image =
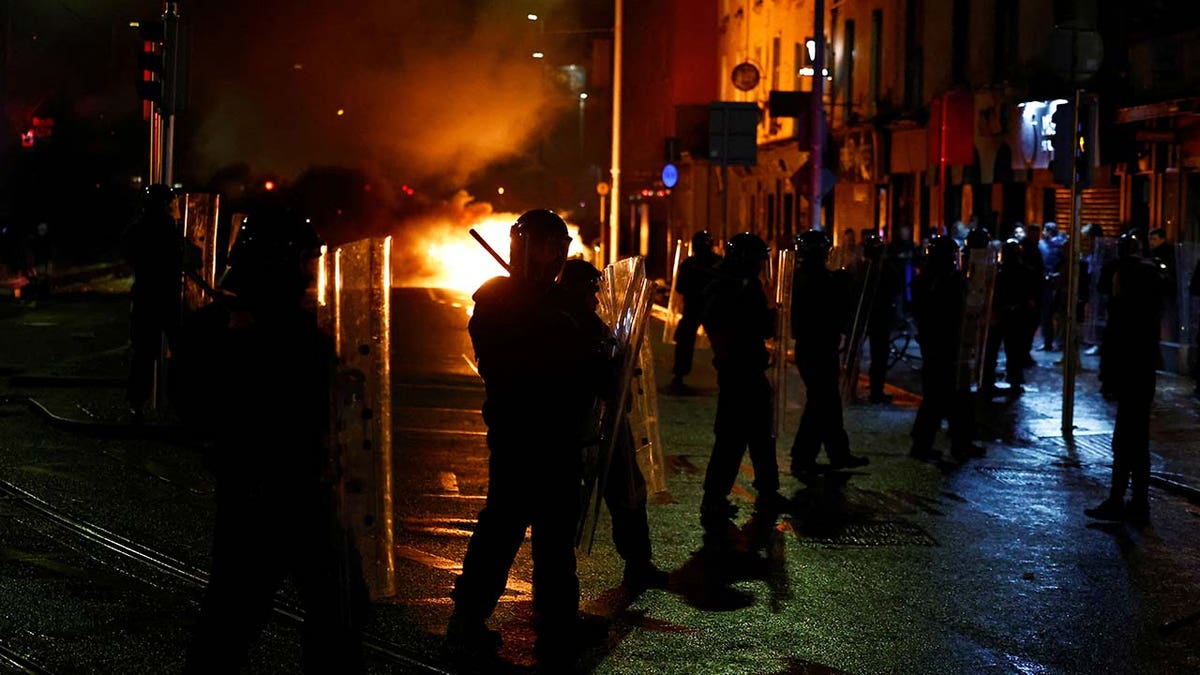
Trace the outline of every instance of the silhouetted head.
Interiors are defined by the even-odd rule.
[[[1023,260],[1023,249],[1021,241],[1014,237],[1006,240],[1002,246],[1001,253],[1001,262],[1004,264],[1020,264]]]
[[[692,237],[692,243],[691,252],[694,255],[700,252],[711,252],[715,244],[711,234],[707,231],[698,231]]]
[[[863,255],[869,259],[876,260],[881,256],[885,248],[885,244],[882,238],[874,232],[869,232],[863,236]]]
[[[546,209],[536,209],[523,213],[510,229],[510,262],[513,277],[552,283],[561,270],[567,255],[570,239],[565,221],[554,212]]]
[[[1118,239],[1117,246],[1118,255],[1123,258],[1134,256],[1139,256],[1143,254],[1143,245],[1140,233],[1136,230],[1130,230],[1120,235]]]
[[[248,307],[281,306],[298,302],[315,277],[314,261],[320,256],[323,243],[309,219],[294,211],[278,205],[260,205],[248,213],[237,233],[229,257],[228,266],[219,283],[219,287],[236,295],[240,303]]]
[[[952,237],[939,235],[931,239],[926,249],[927,267],[932,268],[944,269],[948,268],[953,269],[958,267],[958,261],[959,247]]]
[[[594,311],[600,302],[597,296],[600,290],[600,281],[603,275],[594,265],[582,259],[573,258],[566,261],[559,276],[559,283],[572,299],[587,305]]]
[[[755,234],[748,232],[736,233],[725,245],[725,266],[736,273],[749,275],[758,273],[769,257],[769,249],[764,240]]]
[[[820,230],[810,229],[797,235],[795,241],[797,254],[802,262],[823,264],[828,257],[832,245],[832,241],[827,233]]]

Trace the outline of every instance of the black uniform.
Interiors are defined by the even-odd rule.
[[[721,256],[710,250],[701,250],[686,259],[680,265],[675,290],[683,296],[683,309],[673,337],[676,343],[674,363],[672,372],[676,379],[680,380],[691,372],[697,332],[701,324],[703,305],[703,291],[711,280],[711,270],[721,260]]]
[[[886,399],[884,388],[890,355],[891,335],[897,316],[899,301],[905,285],[903,260],[893,261],[885,254],[881,254],[873,264],[880,265],[878,281],[874,288],[874,293],[867,325],[867,336],[869,343],[870,369],[869,367],[870,401],[881,401]]]
[[[931,262],[913,282],[913,309],[922,357],[921,381],[923,398],[911,431],[914,456],[931,454],[934,440],[942,419],[948,419],[952,450],[956,456],[973,453],[973,415],[970,392],[958,388],[958,355],[961,338],[961,327],[967,282],[958,270],[949,266],[938,266]]]
[[[285,575],[293,574],[306,614],[303,630],[305,672],[362,672],[360,633],[367,602],[360,561],[338,518],[328,451],[331,376],[336,362],[332,344],[318,329],[314,316],[298,307],[233,313],[214,303],[190,318],[175,350],[177,405],[193,425],[216,434],[208,462],[216,478],[217,515],[213,544],[213,567],[193,645],[189,649],[187,673],[235,672],[270,615],[273,599]]]
[[[796,268],[793,280],[791,318],[797,365],[806,389],[806,403],[791,451],[793,470],[812,468],[823,444],[831,464],[843,464],[850,455],[849,439],[844,427],[842,404],[839,388],[839,351],[841,336],[845,332],[850,304],[850,281],[848,273],[829,271],[819,259],[809,263],[804,261]]]
[[[769,364],[770,357],[764,341],[774,335],[774,318],[761,283],[754,273],[734,269],[724,261],[715,268],[718,275],[704,291],[705,305],[703,324],[712,344],[719,389],[714,431],[715,439],[703,486],[702,522],[706,527],[723,525],[732,511],[727,498],[734,485],[742,458],[748,449],[755,474],[753,485],[760,497],[777,494],[779,482],[773,427],[773,390],[765,372]]]
[[[1159,324],[1163,309],[1162,292],[1163,280],[1159,266],[1139,256],[1133,255],[1118,259],[1112,269],[1109,308],[1109,320],[1106,325],[1101,348],[1100,376],[1103,390],[1118,402],[1112,441],[1113,467],[1109,501],[1120,505],[1128,485],[1132,483],[1131,508],[1144,511],[1148,508],[1149,450],[1149,430],[1151,406],[1156,388],[1156,370],[1162,362],[1159,346]]]
[[[1028,268],[1020,258],[1010,259],[1006,257],[1001,263],[997,271],[993,300],[993,318],[988,334],[983,385],[986,389],[994,384],[1000,345],[1004,345],[1006,357],[1005,382],[1018,387],[1024,383],[1025,358],[1031,348],[1031,337],[1028,326],[1038,318],[1035,298],[1040,282],[1036,272]]]
[[[554,284],[500,276],[487,282],[473,295],[476,305],[468,327],[487,392],[482,414],[487,425],[490,456],[488,496],[463,560],[463,569],[452,594],[457,617],[466,622],[481,624],[493,611],[506,586],[509,570],[528,527],[532,527],[533,584],[539,643],[574,631],[578,620],[579,593],[574,544],[580,508],[581,437],[595,398],[607,372],[608,362],[596,337],[596,328],[580,325],[568,310],[564,292]]]
[[[180,235],[175,220],[163,210],[147,210],[133,225],[127,235],[127,260],[135,274],[131,294],[130,333],[132,349],[132,357],[127,387],[127,401],[136,411],[150,399],[155,379],[154,366],[160,355],[164,333],[168,338],[174,333],[180,318],[181,278],[182,272]]]

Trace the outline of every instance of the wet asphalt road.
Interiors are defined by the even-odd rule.
[[[1200,671],[1200,622],[1173,624],[1200,611],[1200,509],[1178,493],[1152,489],[1153,526],[1142,531],[1090,524],[1080,511],[1104,497],[1111,410],[1082,376],[1080,428],[1072,445],[1057,431],[1055,354],[1039,354],[1029,391],[1018,400],[980,403],[988,457],[965,464],[916,462],[906,457],[915,397],[898,390],[895,406],[850,406],[846,422],[855,450],[871,458],[870,467],[804,484],[785,477],[790,512],[766,523],[750,518],[752,469],[746,464],[733,499],[742,507],[743,542],[736,555],[714,557],[699,552],[699,488],[710,444],[715,386],[707,351],[699,351],[691,396],[660,395],[659,404],[670,491],[649,508],[656,561],[672,572],[672,587],[629,599],[619,585],[621,565],[602,531],[594,552],[579,563],[586,610],[611,620],[608,644],[588,654],[582,668],[604,673],[1011,672],[1017,673],[1192,672]],[[486,448],[479,413],[483,390],[470,365],[464,297],[441,290],[399,289],[393,294],[393,342],[397,598],[377,605],[371,632],[403,646],[407,654],[438,668],[437,644],[450,608],[447,596],[486,489]],[[177,672],[195,611],[198,590],[32,513],[20,493],[0,492],[0,644],[31,658],[51,672]],[[22,404],[0,406],[0,480],[75,516],[202,571],[207,566],[213,495],[194,446],[176,439],[108,437],[57,428]],[[115,379],[125,371],[125,306],[120,294],[92,292],[53,299],[34,308],[0,301],[0,344],[6,396],[33,396],[59,415],[89,421],[123,422],[120,390],[97,379],[88,386],[15,386],[21,375],[48,374]],[[1156,471],[1191,478],[1190,435],[1198,428],[1187,382],[1165,377],[1155,409]],[[506,638],[502,654],[518,672],[532,667],[528,553],[523,547],[492,625]],[[297,672],[295,625],[277,617],[259,642],[250,672]],[[789,382],[789,430],[797,424],[804,393],[793,370]],[[421,668],[375,657],[373,672],[422,672]],[[665,383],[671,348],[657,343],[658,380]],[[905,389],[916,389],[901,363],[891,379]],[[784,468],[791,438],[785,438],[778,453]]]

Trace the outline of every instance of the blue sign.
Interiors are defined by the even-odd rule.
[[[662,170],[662,182],[666,188],[672,188],[678,183],[678,171],[675,165],[671,163],[667,163]]]

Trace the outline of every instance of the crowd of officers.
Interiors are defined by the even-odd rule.
[[[132,407],[144,405],[164,334],[171,336],[173,402],[183,419],[210,439],[207,461],[216,478],[217,511],[212,574],[188,660],[188,672],[233,672],[244,662],[284,575],[294,577],[307,612],[303,634],[307,672],[360,672],[363,667],[360,634],[369,604],[354,541],[340,521],[337,500],[338,466],[329,446],[331,380],[338,357],[305,304],[321,242],[309,221],[279,204],[255,208],[242,226],[211,304],[185,318],[164,294],[178,298],[179,273],[164,267],[164,257],[179,259],[183,243],[172,233],[169,189],[148,189],[145,215],[134,228],[133,362],[128,396]],[[468,328],[485,391],[490,486],[454,587],[445,647],[452,658],[494,655],[501,637],[487,628],[527,529],[532,532],[533,602],[539,663],[567,667],[595,636],[579,613],[580,593],[575,554],[588,480],[583,448],[596,440],[598,401],[617,402],[628,354],[597,312],[601,272],[582,260],[567,261],[568,229],[557,213],[539,209],[523,214],[510,229],[510,272],[479,287]],[[791,311],[796,363],[808,395],[791,450],[790,472],[805,482],[826,471],[865,466],[869,459],[852,453],[842,414],[840,358],[856,306],[870,345],[870,403],[887,404],[884,385],[891,331],[903,309],[912,312],[921,349],[923,399],[911,432],[913,458],[935,458],[934,438],[943,419],[949,419],[951,452],[959,461],[980,456],[959,351],[967,283],[959,260],[987,238],[967,234],[964,251],[952,237],[936,237],[920,251],[902,230],[890,245],[868,232],[857,254],[838,253],[843,269],[828,264],[833,244],[826,233],[813,230],[797,236]],[[696,333],[702,325],[711,342],[718,387],[712,454],[704,478],[700,518],[706,548],[730,545],[736,508],[727,500],[747,451],[754,467],[755,510],[776,514],[785,507],[776,452],[774,389],[767,370],[787,350],[769,350],[778,314],[764,284],[770,247],[754,233],[737,233],[717,256],[712,238],[700,232],[677,280],[684,301],[673,373],[677,387],[691,370]],[[1100,275],[1110,317],[1101,355],[1105,392],[1118,400],[1111,496],[1087,514],[1098,518],[1146,520],[1149,410],[1155,384],[1161,267],[1146,260],[1137,234],[1121,239],[1120,257]],[[623,584],[632,594],[667,585],[668,576],[652,562],[645,489],[627,421],[616,432],[603,488],[617,551],[625,561]],[[1040,316],[1038,306],[1046,277],[1019,236],[1005,242],[996,281],[994,318],[987,357],[1002,343],[1007,351],[1009,384],[1017,387]],[[1133,500],[1123,501],[1130,480]]]

